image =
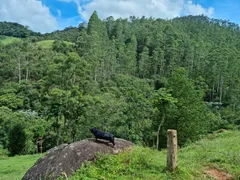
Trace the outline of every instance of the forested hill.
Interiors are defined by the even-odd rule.
[[[32,41],[49,40],[60,40],[72,42],[76,42],[76,41],[78,37],[78,32],[79,32],[78,28],[74,27],[68,27],[63,30],[60,30],[49,33],[42,34],[39,32],[35,32],[29,29],[29,27],[21,25],[21,24],[10,22],[0,22],[0,36],[4,36],[20,38],[29,38],[27,39]]]
[[[137,18],[133,16],[128,19],[115,19],[111,17],[101,21],[95,11],[90,18],[88,25],[80,24],[78,28],[68,28],[64,31],[59,31],[37,37],[26,38],[21,41],[4,45],[0,43],[0,148],[7,149],[13,154],[28,153],[34,152],[34,144],[39,136],[44,138],[44,150],[64,142],[70,142],[90,137],[89,127],[96,127],[112,133],[117,137],[123,138],[138,144],[153,146],[164,147],[166,143],[166,130],[170,128],[177,129],[180,145],[196,140],[203,135],[220,128],[239,128],[240,90],[240,35],[239,26],[224,20],[217,20],[202,16],[189,16],[168,20],[148,18]],[[50,39],[58,39],[53,43],[51,48],[44,48],[38,45],[35,41]],[[67,43],[63,41],[70,41],[75,43]]]
[[[27,26],[24,26],[17,23],[9,22],[0,22],[0,35],[10,36],[12,37],[25,38],[29,36],[38,36],[42,34],[34,32],[30,30],[29,30]]]

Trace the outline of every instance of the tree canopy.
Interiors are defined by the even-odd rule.
[[[240,29],[238,25],[224,20],[211,19],[205,16],[187,16],[169,20],[149,18],[137,18],[133,16],[127,19],[120,18],[115,20],[112,16],[102,21],[95,11],[91,16],[88,24],[80,24],[78,28],[70,27],[64,30],[46,34],[41,34],[30,31],[27,27],[14,23],[0,22],[0,35],[19,37],[21,41],[0,45],[0,147],[7,148],[14,154],[34,153],[34,145],[38,137],[43,137],[44,141],[43,145],[44,151],[58,144],[84,139],[91,136],[88,128],[95,127],[113,133],[118,137],[124,138],[138,144],[161,147],[166,147],[166,132],[168,128],[177,129],[179,134],[179,142],[181,146],[219,128],[237,128],[240,124],[239,114],[240,104]],[[56,40],[49,48],[43,48],[35,43],[41,40]],[[25,146],[13,147],[15,142],[21,142]],[[16,139],[15,133],[21,134],[21,138]]]

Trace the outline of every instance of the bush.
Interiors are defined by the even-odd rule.
[[[9,142],[8,147],[9,152],[10,150],[11,155],[22,154],[24,153],[25,146],[27,139],[27,135],[26,135],[24,126],[22,124],[18,123],[19,124],[14,125],[10,131],[9,130],[8,138]]]
[[[0,157],[2,156],[6,156],[10,153],[9,152],[6,148],[5,150],[1,144],[0,147]]]

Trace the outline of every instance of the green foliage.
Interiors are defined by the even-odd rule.
[[[179,101],[173,97],[172,96],[165,88],[161,88],[155,92],[153,102],[154,109],[156,113],[156,116],[157,116],[161,117],[161,121],[160,118],[156,117],[156,122],[154,123],[158,124],[157,137],[157,142],[156,146],[158,150],[159,146],[159,134],[160,136],[162,126],[164,126],[165,121],[168,109],[168,108],[172,107],[171,108]]]
[[[24,151],[25,145],[27,138],[27,136],[23,125],[21,124],[16,124],[11,128],[9,132],[8,139],[9,143],[8,144],[8,148],[11,154],[11,155],[22,154]]]
[[[44,150],[65,142],[70,142],[90,137],[89,128],[93,126],[112,133],[117,137],[124,138],[138,144],[154,146],[158,140],[160,148],[166,146],[166,132],[168,128],[173,128],[178,130],[180,145],[183,145],[219,128],[226,128],[233,129],[239,127],[240,93],[239,34],[239,27],[232,23],[222,20],[211,19],[204,16],[188,16],[169,20],[131,17],[127,19],[115,19],[110,17],[102,21],[95,11],[91,16],[88,24],[81,23],[78,28],[72,27],[42,35],[31,31],[26,27],[13,23],[0,22],[0,34],[3,41],[17,36],[23,39],[8,44],[0,43],[0,136],[0,141],[4,149],[8,146],[8,131],[17,124],[22,124],[26,129],[25,153],[34,153],[34,144],[38,136],[44,136]]]
[[[42,38],[40,39],[51,40],[57,40],[69,42],[76,42],[79,35],[79,29],[75,27],[69,27],[65,28],[66,29],[60,31],[58,30],[51,33],[48,33],[44,34]]]
[[[27,26],[24,26],[17,23],[7,22],[0,22],[0,35],[10,36],[22,38],[25,38],[29,36],[38,36],[41,34],[39,33],[34,32],[30,30],[29,30]]]
[[[204,93],[202,89],[196,89],[192,80],[188,76],[187,72],[183,69],[178,69],[172,73],[167,82],[167,87],[172,90],[172,96],[176,98],[179,101],[175,104],[177,108],[171,110],[170,114],[174,114],[169,116],[167,122],[168,123],[167,128],[172,128],[178,130],[179,143],[181,146],[185,142],[191,140],[196,140],[200,135],[210,131],[210,122],[215,118],[213,114],[209,111],[206,105],[203,100]]]
[[[54,42],[54,40],[45,40],[41,41],[38,41],[36,44],[37,46],[48,49],[51,49]]]
[[[5,95],[1,95],[0,98],[0,105],[3,106],[10,107],[8,108],[14,109],[18,109],[22,107],[23,106],[23,102],[21,98],[17,97],[16,98],[16,94],[3,94]]]
[[[6,45],[16,42],[21,41],[21,39],[13,37],[4,36],[0,35],[0,43],[4,44],[2,45]]]
[[[45,121],[41,119],[34,114],[34,112],[14,112],[9,109],[8,108],[4,106],[0,108],[0,144],[5,150],[7,147],[12,155],[19,154],[23,154],[34,153],[35,151],[35,143],[36,139],[40,136],[42,137],[46,136],[46,131],[48,127],[48,123]],[[48,141],[45,142],[48,143]]]
[[[43,48],[49,49],[53,48],[54,42],[56,42],[56,40],[44,40],[36,42],[36,45]],[[69,46],[72,45],[73,45],[73,43],[65,41],[64,42],[65,44]]]
[[[168,104],[173,104],[178,102],[177,99],[173,98],[171,94],[164,88],[160,88],[162,89],[157,90],[154,95],[154,100],[153,104],[156,109],[154,110],[159,111],[160,111],[164,108],[162,107],[165,106]]]
[[[8,150],[3,148],[3,147],[4,146],[0,145],[0,160],[2,157],[6,157],[10,154]]]
[[[165,162],[166,156],[163,152],[159,153],[159,151],[153,150],[147,148],[139,147],[134,147],[132,151],[122,153],[119,155],[107,155],[99,156],[96,163],[88,163],[78,170],[74,176],[70,177],[70,179],[140,179],[162,179],[166,178],[171,179],[178,174],[187,179],[191,177],[185,172],[180,170],[174,174],[170,175],[167,171],[165,167]]]

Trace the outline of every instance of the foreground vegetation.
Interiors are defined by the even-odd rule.
[[[7,45],[15,42],[19,42],[22,40],[19,38],[5,36],[1,36],[0,34],[0,43],[1,43],[5,45]]]
[[[38,155],[29,155],[10,157],[6,157],[0,156],[0,180],[20,180],[29,168],[43,155],[40,154],[36,154]]]
[[[35,44],[40,47],[45,48],[51,49],[52,48],[55,41],[56,40],[42,40],[44,41],[39,41]],[[65,41],[64,42],[65,44],[69,46],[72,45],[73,45],[73,43]]]
[[[222,133],[215,133],[210,135],[206,138],[190,145],[179,150],[178,155],[179,161],[179,168],[173,173],[168,173],[166,169],[166,151],[164,150],[160,152],[159,151],[141,147],[135,147],[132,151],[123,153],[117,156],[107,155],[103,156],[95,163],[89,163],[78,171],[71,179],[113,179],[143,179],[156,180],[171,179],[176,180],[204,179],[211,178],[203,172],[209,169],[217,169],[223,172],[226,172],[235,179],[240,179],[240,153],[239,155],[240,145],[238,142],[240,137],[240,131],[227,131]]]
[[[72,179],[89,179],[148,179],[152,180],[161,179],[180,179],[184,180],[193,179],[212,179],[203,171],[211,169],[218,169],[219,171],[228,173],[233,179],[240,179],[240,153],[239,155],[240,145],[238,142],[240,137],[240,131],[225,131],[223,132],[210,134],[205,138],[180,149],[178,152],[179,163],[179,168],[172,174],[167,172],[166,167],[166,150],[159,151],[148,148],[140,147],[135,147],[130,151],[117,155],[109,155],[99,156],[99,160],[95,163],[89,163],[84,167],[77,171],[75,175],[69,178]],[[21,156],[0,158],[0,180],[19,180],[41,155],[27,155]]]

